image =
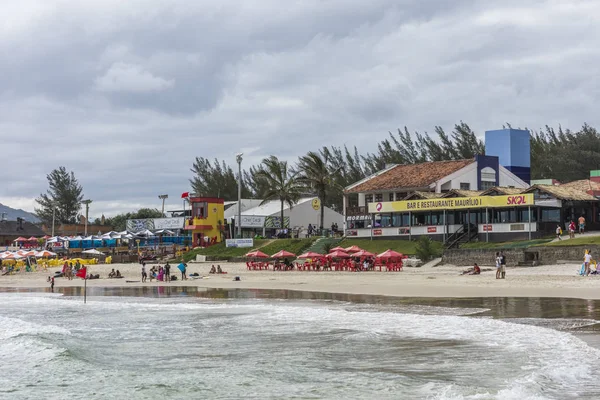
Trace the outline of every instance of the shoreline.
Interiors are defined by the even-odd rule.
[[[243,263],[221,264],[227,275],[208,275],[212,263],[188,264],[188,274],[196,272],[206,278],[182,281],[141,283],[139,264],[128,264],[93,265],[89,272],[106,277],[112,268],[120,270],[126,278],[88,280],[87,287],[123,288],[180,286],[213,289],[295,290],[309,292],[412,298],[484,298],[499,297],[560,298],[600,300],[600,276],[581,277],[577,274],[578,266],[571,264],[531,267],[508,267],[506,280],[496,280],[494,270],[485,270],[478,276],[459,275],[465,268],[445,265],[431,268],[405,268],[403,272],[326,272],[292,271],[248,271]],[[0,288],[31,288],[50,289],[46,278],[61,268],[50,268],[46,270],[0,277]],[[58,277],[55,281],[55,292],[62,288],[83,287],[83,282],[79,277],[70,281]],[[241,281],[233,280],[238,275]]]

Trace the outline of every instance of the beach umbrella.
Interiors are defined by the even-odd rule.
[[[19,250],[15,253],[21,256],[26,256],[24,255],[28,252],[24,250]]]
[[[41,238],[43,239],[48,239],[52,237],[48,235],[47,235],[46,235]]]
[[[270,257],[266,254],[258,250],[253,250],[255,251],[250,252],[245,255],[245,257],[252,258],[266,258]]]
[[[297,257],[293,253],[283,250],[280,251],[271,256],[273,258],[284,258]]]
[[[344,251],[348,253],[354,253],[364,250],[359,247],[355,245],[354,245],[345,249]]]
[[[390,249],[389,249],[384,252],[378,255],[377,257],[383,259],[399,259],[404,258],[404,255],[401,253],[399,253]]]
[[[181,263],[176,267],[183,273],[185,270],[185,265],[182,263]]]
[[[349,258],[350,256],[349,254],[344,251],[338,250],[337,250],[330,252],[327,256],[327,257],[332,258]]]
[[[29,241],[37,241],[38,239],[36,237],[32,236],[26,240]]]
[[[18,238],[13,241],[16,242],[24,242],[28,241],[28,239],[23,237],[18,237]]]
[[[44,250],[35,253],[35,257],[40,258],[44,258],[57,256],[55,255],[57,254],[46,250]]]
[[[24,253],[23,252],[22,256],[27,257],[35,256],[36,252],[34,251],[28,251]]]
[[[99,255],[103,255],[103,253],[95,249],[92,249],[83,251],[81,252],[87,254]]]
[[[373,257],[376,255],[365,250],[362,250],[357,252],[351,255],[354,257]]]
[[[346,249],[338,246],[338,247],[333,248],[329,251],[330,253],[335,251],[339,251],[346,252]]]
[[[309,251],[297,257],[300,259],[321,258],[325,256],[319,253]]]
[[[13,259],[15,260],[25,258],[21,255],[16,253],[12,253],[4,257],[4,259]]]

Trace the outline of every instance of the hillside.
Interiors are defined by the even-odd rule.
[[[5,212],[5,218],[8,220],[13,221],[20,217],[29,222],[36,223],[40,222],[39,218],[35,215],[31,213],[25,211],[21,209],[15,209],[0,203],[0,215]]]

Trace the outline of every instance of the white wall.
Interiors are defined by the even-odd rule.
[[[506,187],[513,186],[517,188],[528,188],[529,185],[513,174],[504,167],[500,166],[499,186]]]
[[[320,210],[314,210],[312,207],[312,201],[307,201],[302,204],[296,205],[290,210],[286,210],[284,213],[285,216],[290,216],[290,228],[299,227],[303,227],[305,231],[309,224],[311,224],[318,228],[320,224]],[[330,228],[333,223],[337,223],[339,228],[342,229],[344,220],[343,215],[333,210],[328,207],[324,207],[324,228]]]
[[[459,189],[461,188],[460,183],[469,183],[470,187],[470,190],[477,190],[477,164],[478,163],[474,162],[446,177],[436,182],[435,192],[439,193],[443,190]]]

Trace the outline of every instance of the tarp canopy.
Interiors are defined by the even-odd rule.
[[[362,250],[364,250],[359,247],[355,245],[354,245],[345,249],[345,252],[350,253],[355,253],[360,251]]]

